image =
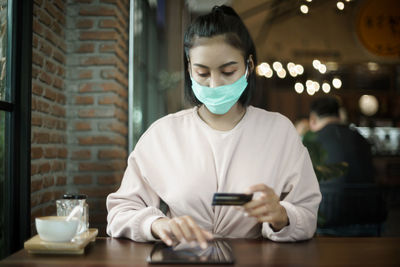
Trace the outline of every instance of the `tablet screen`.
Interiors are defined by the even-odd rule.
[[[153,248],[147,260],[149,263],[158,264],[233,264],[234,260],[232,250],[230,246],[226,241],[218,240],[208,241],[208,247],[204,250],[197,245],[193,247],[188,243],[181,243],[175,246],[170,247],[162,243],[156,243]]]

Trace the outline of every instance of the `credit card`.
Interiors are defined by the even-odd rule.
[[[213,206],[218,205],[242,205],[252,200],[253,194],[230,193],[214,193],[212,204]]]

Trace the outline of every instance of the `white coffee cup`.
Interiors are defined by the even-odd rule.
[[[66,222],[66,216],[46,216],[44,217],[39,217],[35,219],[36,228],[39,235],[42,240],[52,242],[70,242],[77,232],[79,221],[76,217]]]

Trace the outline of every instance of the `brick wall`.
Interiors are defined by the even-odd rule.
[[[52,200],[60,197],[66,185],[66,168],[68,151],[66,145],[67,140],[66,131],[67,126],[66,109],[66,97],[65,84],[66,70],[65,66],[66,58],[65,26],[66,24],[65,3],[58,0],[51,1],[35,0],[33,10],[32,85],[32,108],[31,163],[31,218],[43,215],[55,213],[55,205],[52,204]]]
[[[101,234],[105,234],[106,218],[107,213],[105,203],[106,196],[118,186],[126,167],[127,151],[127,132],[128,106],[127,102],[128,88],[128,37],[129,15],[129,0],[100,0],[96,1],[84,0],[68,3],[67,35],[66,33],[68,52],[67,63],[68,83],[67,88],[68,94],[67,123],[69,153],[67,171],[67,183],[77,192],[89,195],[90,217],[90,226],[99,228]]]
[[[127,138],[128,52],[129,0],[34,0],[33,42],[32,135],[32,219],[38,216],[55,214],[55,200],[65,192],[87,193],[90,210],[90,225],[99,229],[101,235],[105,235],[106,217],[105,199],[107,195],[116,189],[126,168],[127,148]]]

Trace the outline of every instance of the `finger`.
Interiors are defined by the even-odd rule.
[[[194,219],[188,218],[187,220],[189,225],[191,228],[191,229],[195,235],[197,240],[199,243],[201,248],[205,249],[207,248],[207,244],[206,239],[198,225],[192,220]]]
[[[247,194],[249,194],[257,192],[272,190],[271,188],[264,184],[258,184],[251,186],[247,188],[244,192]]]
[[[262,195],[256,199],[253,200],[247,203],[242,206],[246,212],[257,207],[261,205],[263,205],[269,202],[268,200],[268,196],[262,193]]]
[[[263,205],[261,206],[260,206],[249,211],[248,214],[250,216],[252,216],[259,217],[259,216],[268,214],[268,213],[270,210],[268,206],[267,205]]]
[[[191,241],[194,239],[193,236],[192,232],[189,227],[188,224],[185,219],[181,218],[180,218],[176,220],[178,225],[180,229],[183,234],[184,239],[185,239],[190,242]]]
[[[164,229],[160,229],[159,234],[160,239],[166,244],[169,246],[171,246],[173,244],[172,240],[169,235],[167,231]]]
[[[203,234],[206,236],[207,240],[213,240],[214,238],[212,234],[213,233],[208,232],[210,231],[202,230]]]
[[[183,238],[183,234],[180,228],[175,220],[171,220],[169,223],[172,233],[174,234],[177,240],[182,241],[182,240],[184,237]]]

